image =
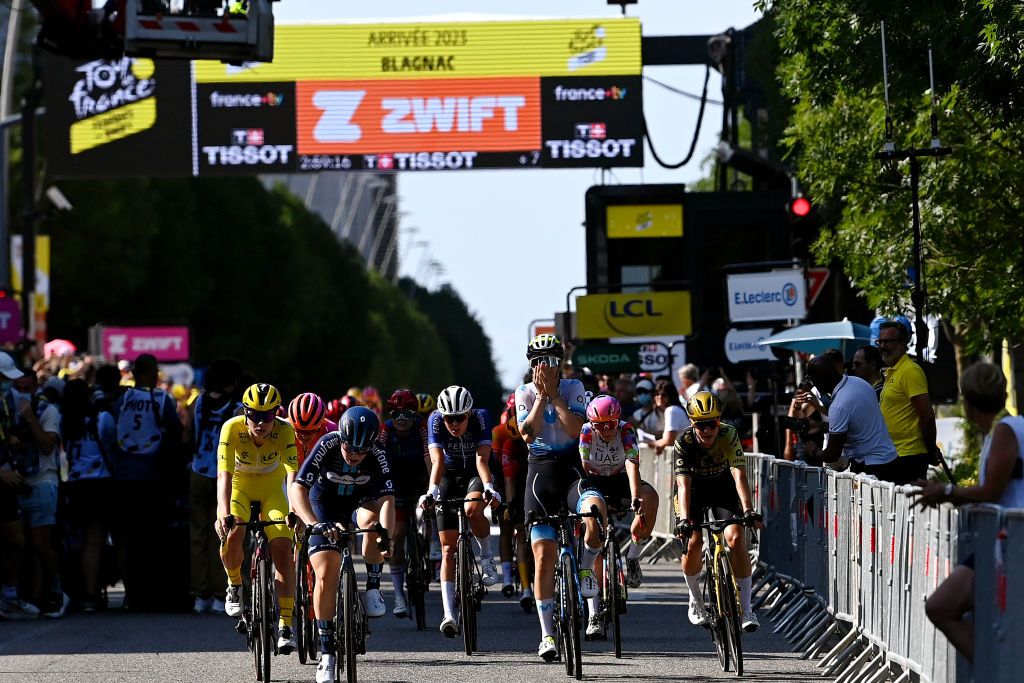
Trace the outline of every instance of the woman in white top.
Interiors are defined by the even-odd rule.
[[[654,406],[648,409],[642,408],[635,412],[633,425],[637,430],[638,438],[656,449],[656,453],[661,454],[665,448],[671,448],[679,432],[688,426],[689,422],[685,409],[680,405],[679,396],[671,382],[661,379],[654,388]],[[639,389],[643,382],[649,384],[651,380],[642,380],[636,384]]]
[[[965,417],[976,425],[985,437],[979,465],[979,485],[966,487],[934,481],[916,481],[922,489],[917,504],[934,505],[947,501],[957,504],[978,503],[994,503],[1005,507],[1024,508],[1024,416],[1003,417],[1007,383],[1000,368],[990,363],[977,363],[963,371],[960,381]],[[973,609],[974,558],[972,554],[961,563],[927,600],[926,609],[928,616],[965,658],[973,662],[974,650],[973,625],[963,617]]]

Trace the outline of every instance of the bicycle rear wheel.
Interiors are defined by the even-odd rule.
[[[738,593],[728,556],[723,553],[718,556],[719,568],[718,574],[721,585],[722,621],[724,626],[723,630],[726,636],[731,657],[737,677],[743,675],[743,665],[741,636],[740,607],[737,593]]]
[[[704,558],[706,568],[704,581],[707,594],[707,599],[705,603],[705,609],[707,624],[723,671],[729,671],[729,650],[723,621],[719,606],[720,602],[717,573],[717,568],[711,556],[707,553]]]
[[[475,649],[476,633],[476,619],[475,590],[473,584],[472,573],[473,555],[467,537],[460,535],[457,544],[457,588],[459,596],[459,604],[465,650],[467,655],[471,655]]]
[[[257,573],[253,571],[249,583],[248,599],[243,616],[247,629],[247,644],[253,655],[253,663],[257,682],[263,680],[262,663],[262,651],[261,620],[259,616],[261,612],[261,593]]]
[[[271,681],[271,654],[273,650],[273,631],[274,605],[272,584],[273,580],[270,570],[269,548],[264,546],[257,561],[257,592],[259,596],[259,609],[256,615],[260,630],[258,644],[261,654],[257,679],[266,682]]]
[[[356,622],[356,601],[360,598],[356,593],[356,576],[354,571],[347,567],[341,571],[341,602],[344,615],[342,627],[345,631],[344,637],[338,639],[339,644],[343,644],[344,649],[345,673],[348,678],[348,683],[356,683],[356,653],[359,649],[359,635],[358,631],[360,627]]]
[[[571,648],[571,639],[569,635],[568,605],[569,593],[564,567],[560,560],[555,573],[555,597],[554,607],[556,611],[553,622],[559,657],[565,666],[567,675],[573,675],[574,658]]]

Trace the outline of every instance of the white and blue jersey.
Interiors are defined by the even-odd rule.
[[[533,442],[529,444],[529,461],[554,459],[566,456],[578,460],[579,434],[568,434],[558,422],[556,410],[553,405],[546,405],[544,410],[542,427]],[[565,401],[570,411],[586,420],[586,393],[581,381],[573,379],[560,379],[559,384],[559,394]],[[515,392],[516,411],[518,424],[522,427],[539,397],[535,386],[532,382],[521,386]]]
[[[486,410],[481,409],[470,410],[466,431],[460,437],[453,436],[444,423],[443,417],[437,409],[429,416],[427,424],[427,436],[428,448],[438,448],[442,450],[446,477],[449,473],[453,477],[466,474],[476,476],[476,465],[477,449],[481,446],[492,446],[492,433]]]
[[[240,402],[226,397],[220,407],[212,407],[208,404],[217,402],[204,393],[196,399],[194,414],[194,450],[191,466],[193,473],[213,479],[217,478],[217,453],[222,425],[230,418],[241,413],[242,406]]]

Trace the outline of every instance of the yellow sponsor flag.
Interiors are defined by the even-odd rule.
[[[683,237],[683,208],[681,204],[644,204],[642,205],[624,205],[608,206],[606,210],[607,237],[611,239],[620,238]]]
[[[576,299],[577,333],[582,339],[595,339],[629,337],[686,336],[692,334],[691,306],[690,295],[688,291],[616,294],[599,294],[580,297]]]

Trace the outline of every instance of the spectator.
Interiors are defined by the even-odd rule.
[[[105,410],[113,414],[113,407],[121,392],[120,382],[121,374],[117,366],[112,364],[104,364],[96,369],[92,398],[96,405],[98,410]]]
[[[90,397],[90,389],[84,380],[74,379],[66,384],[63,397],[63,412],[60,425],[61,437],[67,460],[67,480],[65,486],[67,505],[67,519],[82,533],[81,564],[82,592],[78,599],[82,612],[95,612],[101,605],[101,573],[102,555],[110,526],[113,499],[111,459],[116,443],[116,430],[111,413],[97,410]]]
[[[959,486],[949,483],[920,480],[915,483],[921,487],[917,504],[932,506],[948,501],[955,504],[994,503],[1007,508],[1024,508],[1024,415],[1000,417],[1007,395],[1007,382],[1001,370],[991,363],[978,363],[967,368],[959,378],[965,417],[977,426],[984,438],[979,467],[979,484],[975,486]],[[926,611],[930,619],[966,659],[973,662],[974,656],[973,624],[964,617],[974,609],[974,557],[973,553],[952,572],[927,600]]]
[[[655,448],[657,454],[661,454],[665,448],[673,445],[678,434],[689,425],[689,419],[679,401],[679,395],[670,381],[660,381],[654,389],[653,394],[654,405],[651,410],[636,410],[633,424],[637,431],[638,438]],[[638,382],[638,391],[642,384],[646,387],[651,381],[645,379]]]
[[[798,385],[790,405],[785,433],[784,460],[801,460],[815,466],[822,465],[821,454],[824,441],[825,425],[819,401],[805,400],[805,394],[810,394],[814,388],[812,382],[805,380]]]
[[[64,615],[70,600],[62,589],[59,573],[59,558],[55,545],[58,493],[58,449],[60,442],[60,410],[41,392],[37,392],[37,376],[30,371],[14,380],[12,392],[16,412],[9,443],[21,465],[17,468],[24,479],[24,488],[19,496],[19,504],[27,532],[28,546],[32,553],[34,566],[32,590],[45,617],[58,618]]]
[[[18,590],[25,539],[18,499],[18,494],[25,491],[24,478],[17,469],[19,462],[11,446],[11,441],[16,412],[12,391],[6,385],[23,374],[16,366],[10,355],[0,352],[0,373],[3,377],[5,386],[0,397],[0,581],[2,588],[0,595],[0,617],[7,619],[24,619],[38,617],[39,608],[21,599]]]
[[[681,402],[686,402],[701,389],[699,382],[700,375],[698,367],[691,363],[687,363],[678,370],[678,377],[680,382],[680,386],[678,391]]]
[[[938,454],[935,417],[928,391],[928,385],[923,370],[906,355],[909,336],[905,327],[899,322],[885,322],[880,325],[879,337],[876,342],[883,360],[888,366],[880,399],[881,408],[889,434],[899,455],[898,472],[892,481],[902,485],[926,477],[929,464],[937,464]]]
[[[146,609],[166,604],[167,586],[162,586],[152,560],[160,555],[161,529],[168,529],[171,506],[170,485],[182,438],[182,426],[177,416],[175,400],[161,389],[155,389],[159,372],[156,358],[150,354],[142,354],[134,361],[133,386],[126,389],[114,406],[117,429],[117,446],[114,459],[114,476],[119,508],[123,511],[115,527],[118,558],[125,586],[125,605],[131,604],[132,609]]]
[[[845,469],[848,464],[854,472],[862,472],[886,481],[892,481],[900,473],[895,448],[888,435],[876,397],[870,386],[862,379],[839,373],[834,363],[823,356],[816,356],[808,362],[808,372],[814,384],[824,395],[830,395],[829,430],[826,445],[821,459],[835,469]],[[797,400],[806,401],[810,395],[810,391],[799,391]]]
[[[633,381],[628,374],[621,374],[614,382],[614,395],[622,407],[624,414],[630,415],[640,407],[635,398]]]
[[[223,614],[227,582],[220,556],[220,543],[211,520],[217,519],[217,451],[222,426],[228,419],[242,413],[237,383],[243,369],[237,361],[225,357],[212,361],[205,375],[205,390],[193,403],[186,422],[185,438],[192,455],[190,470],[189,500],[190,538],[190,587],[194,598],[193,613]]]
[[[712,382],[712,391],[721,399],[723,406],[722,422],[735,426],[742,439],[745,431],[743,403],[733,383],[726,374],[723,368],[717,368],[719,376]]]
[[[866,381],[872,386],[880,400],[884,381],[882,374],[884,363],[878,350],[875,346],[865,345],[860,347],[855,351],[851,365],[851,374],[857,376]]]

